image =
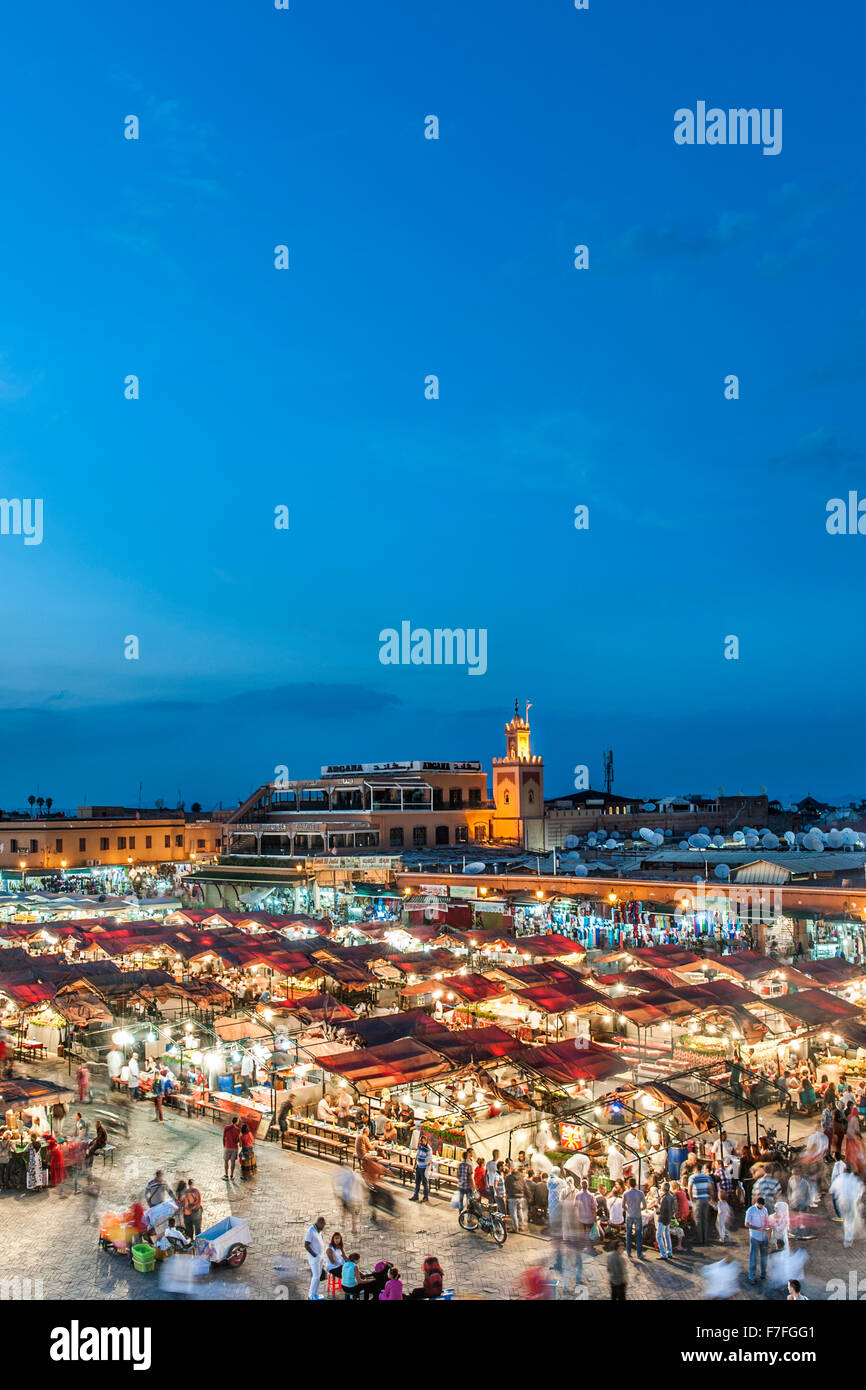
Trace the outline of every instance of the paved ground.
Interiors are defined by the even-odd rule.
[[[122,1209],[160,1166],[171,1183],[192,1176],[203,1193],[205,1226],[233,1213],[249,1219],[253,1240],[246,1263],[237,1271],[218,1270],[209,1278],[213,1297],[296,1300],[306,1296],[309,1281],[302,1240],[308,1223],[321,1213],[327,1219],[326,1236],[342,1224],[333,1186],[337,1165],[283,1151],[275,1144],[258,1144],[258,1174],[253,1180],[229,1185],[222,1180],[221,1129],[203,1120],[189,1120],[167,1109],[167,1122],[159,1127],[147,1103],[131,1107],[130,1138],[118,1141],[115,1166],[94,1165],[98,1195],[72,1194],[70,1181],[60,1190],[0,1193],[0,1248],[5,1252],[0,1279],[42,1279],[37,1295],[49,1299],[165,1299],[156,1277],[136,1273],[125,1261],[97,1251],[96,1224],[102,1212]],[[408,1204],[408,1191],[397,1186],[398,1216],[373,1224],[365,1212],[356,1241],[366,1268],[382,1257],[398,1263],[407,1289],[420,1281],[421,1264],[428,1252],[438,1255],[448,1284],[461,1298],[506,1299],[516,1297],[515,1282],[527,1267],[550,1264],[550,1244],[543,1235],[511,1236],[501,1251],[486,1236],[462,1232],[446,1198],[434,1198],[425,1206]],[[694,1299],[703,1297],[702,1268],[727,1256],[745,1269],[749,1249],[741,1229],[726,1249],[717,1244],[662,1264],[654,1249],[640,1262],[633,1260],[630,1299]],[[839,1227],[825,1216],[816,1238],[802,1245],[810,1254],[804,1280],[809,1298],[826,1299],[829,1279],[863,1278],[866,1296],[866,1240],[843,1252]],[[586,1285],[578,1295],[589,1300],[609,1297],[603,1257],[584,1261]],[[782,1293],[749,1287],[742,1278],[740,1299],[783,1297]],[[49,1068],[36,1067],[41,1075],[52,1075]]]

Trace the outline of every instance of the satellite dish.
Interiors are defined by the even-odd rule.
[[[746,833],[745,840],[746,847],[751,848],[757,847],[759,843],[759,837],[754,831]]]
[[[644,827],[639,829],[638,833],[640,838],[650,843],[653,841],[655,832],[648,828]]]
[[[843,843],[847,846],[856,844],[858,840],[858,835],[851,827],[845,827],[841,832]]]
[[[699,827],[698,833],[705,836],[709,837],[710,832],[708,827],[704,826]]]
[[[725,843],[723,836],[719,835],[715,835],[712,840],[712,843],[715,848],[723,848]]]
[[[743,831],[739,830],[734,832],[733,837],[734,842],[741,845],[745,842],[745,835]]]
[[[481,861],[474,861],[465,865],[463,872],[467,874],[475,875],[484,873],[487,865]]]
[[[688,841],[682,839],[679,843],[679,849],[685,850],[689,848]]]
[[[717,864],[714,869],[715,877],[721,880],[729,880],[730,876],[730,866],[726,864]]]
[[[572,872],[574,877],[586,877],[588,873],[587,865],[581,863],[574,866]]]
[[[842,832],[835,828],[828,832],[826,839],[828,846],[834,849],[840,848],[844,842]]]
[[[780,845],[779,839],[774,833],[767,831],[762,837],[761,842],[763,849],[773,850],[778,849]]]
[[[664,843],[664,834],[657,831],[654,833],[652,843],[658,847]]]
[[[645,812],[651,812],[657,810],[655,803],[646,803],[641,806],[641,810]]]
[[[568,849],[572,849],[577,847],[579,840],[577,836],[570,834],[565,837],[564,845]]]
[[[614,849],[618,848],[618,844],[616,840],[611,838],[604,842],[604,849]]]
[[[700,832],[690,836],[688,840],[689,846],[693,848],[708,848],[711,842],[710,838],[707,834]]]
[[[803,848],[811,852],[819,853],[823,852],[824,848],[823,839],[811,832],[804,836],[802,843]]]
[[[784,832],[784,838],[788,845],[793,847],[796,843],[796,835],[791,831],[789,830]]]
[[[694,875],[692,881],[699,884],[703,883],[703,879],[701,875]]]

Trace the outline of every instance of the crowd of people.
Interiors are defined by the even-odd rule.
[[[429,1300],[443,1297],[443,1272],[437,1257],[429,1256],[424,1260],[420,1284],[409,1292],[405,1292],[400,1269],[392,1262],[380,1259],[366,1272],[362,1267],[360,1251],[345,1246],[343,1234],[335,1230],[326,1245],[323,1233],[327,1223],[320,1215],[305,1232],[304,1247],[311,1274],[308,1299],[315,1301],[327,1296],[320,1292],[321,1283],[325,1279],[327,1292],[343,1296],[346,1301],[382,1301]]]

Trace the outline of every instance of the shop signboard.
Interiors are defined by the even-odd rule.
[[[560,1122],[559,1128],[560,1134],[560,1148],[564,1150],[569,1150],[574,1151],[582,1148],[582,1133],[579,1125],[572,1123],[564,1122]]]

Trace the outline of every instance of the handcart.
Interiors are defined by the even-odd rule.
[[[247,1220],[239,1217],[229,1216],[200,1234],[195,1240],[195,1254],[208,1260],[211,1265],[224,1264],[235,1269],[244,1263],[247,1252],[247,1247],[251,1242],[249,1224]]]

